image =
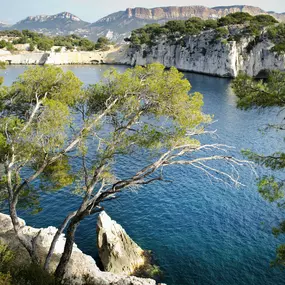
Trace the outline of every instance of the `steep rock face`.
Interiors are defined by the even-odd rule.
[[[84,283],[84,276],[88,276],[90,282],[99,285],[108,285],[112,284],[121,285],[156,285],[155,281],[151,279],[138,278],[131,276],[123,275],[119,275],[107,272],[100,271],[92,257],[84,254],[82,251],[77,248],[76,244],[74,244],[72,255],[66,271],[65,278],[72,280],[72,284],[76,285],[80,285]],[[29,263],[30,259],[28,254],[19,241],[16,236],[9,216],[0,213],[0,242],[7,244],[16,254],[20,258],[16,258],[16,264],[20,266]],[[25,226],[25,221],[20,220],[22,227],[21,231],[23,236],[29,241],[37,236],[35,244],[36,246],[36,252],[39,259],[43,264],[54,235],[57,229],[53,227],[38,229],[27,226]],[[64,234],[63,236],[62,234],[56,246],[50,265],[50,270],[54,271],[58,263],[64,248],[65,240]]]
[[[244,72],[251,76],[259,76],[264,72],[270,70],[285,70],[285,56],[276,54],[270,50],[273,44],[266,38],[256,44],[250,49],[249,48],[253,38],[243,38],[238,42],[234,41],[224,42],[215,40],[215,35],[213,31],[208,31],[196,36],[186,37],[182,43],[171,43],[165,39],[161,39],[154,47],[148,47],[144,45],[139,48],[130,48],[125,63],[132,65],[144,65],[155,62],[159,62],[168,67],[174,66],[180,70],[189,71],[225,77],[236,77],[240,71]]]
[[[104,267],[106,271],[114,273],[122,273],[129,274],[133,273],[135,269],[145,264],[145,262],[143,254],[144,252],[127,234],[123,228],[109,217],[106,212],[102,212],[98,217],[97,228],[97,239],[99,254],[101,260]]]

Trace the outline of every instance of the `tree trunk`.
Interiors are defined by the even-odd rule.
[[[66,241],[63,254],[62,255],[59,263],[54,274],[55,276],[58,280],[62,280],[64,276],[66,268],[71,256],[73,248],[75,233],[80,221],[80,219],[79,218],[75,216],[71,221],[67,229],[66,237]]]
[[[74,213],[69,214],[65,219],[58,230],[57,231],[53,239],[47,256],[45,262],[44,266],[44,270],[47,271],[49,270],[49,266],[50,262],[52,256],[57,242],[60,236],[63,232],[71,218],[72,218],[75,216],[76,212],[72,212]]]
[[[37,260],[36,259],[33,248],[32,243],[26,240],[26,238],[22,236],[21,230],[21,226],[18,218],[16,209],[17,201],[14,201],[14,198],[9,204],[9,209],[10,215],[14,229],[15,232],[18,238],[21,243],[25,248],[28,252],[33,262]]]

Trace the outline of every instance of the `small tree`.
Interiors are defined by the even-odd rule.
[[[41,39],[37,42],[37,47],[39,50],[46,51],[50,51],[53,46],[54,46],[54,42],[53,39],[47,38],[45,37]]]
[[[29,51],[31,51],[31,52],[35,50],[35,46],[34,43],[31,42],[29,45]]]
[[[103,50],[104,51],[109,50],[111,43],[109,39],[105,37],[100,37],[99,39],[98,37],[97,43],[95,45],[95,49],[99,50]]]
[[[2,49],[6,47],[7,43],[5,40],[0,40],[0,49]]]

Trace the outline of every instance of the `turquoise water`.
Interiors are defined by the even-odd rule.
[[[132,238],[144,248],[152,250],[158,263],[164,272],[163,282],[169,285],[208,284],[227,284],[249,285],[284,284],[285,272],[270,268],[269,263],[274,258],[276,246],[285,239],[274,239],[271,233],[271,227],[277,224],[284,216],[284,212],[275,206],[264,201],[256,191],[255,176],[248,170],[242,170],[241,175],[245,187],[237,189],[228,187],[210,180],[199,171],[188,168],[175,167],[166,173],[173,179],[173,184],[152,184],[136,192],[124,193],[121,198],[106,205],[106,211],[125,228]],[[211,126],[212,130],[217,129],[217,138],[204,138],[203,142],[223,143],[237,147],[232,152],[239,157],[240,149],[248,148],[268,154],[272,148],[285,149],[281,135],[271,131],[265,136],[257,129],[277,120],[274,110],[266,110],[260,113],[258,110],[246,111],[237,110],[235,104],[236,99],[229,86],[230,80],[194,74],[185,73],[193,87],[192,91],[198,91],[204,94],[204,112],[214,114],[216,122]],[[30,225],[39,227],[52,225],[57,226],[62,220],[66,213],[76,207],[78,200],[65,189],[57,193],[42,195],[41,202],[44,210],[35,217],[24,212],[22,215]],[[77,233],[76,242],[84,252],[97,258],[96,245],[96,218],[92,217],[84,220]],[[94,83],[99,80],[107,66],[96,67],[63,67],[74,72],[85,84]],[[5,71],[0,71],[0,76],[4,75],[6,84],[10,84],[26,67],[10,67]],[[144,163],[143,157],[131,163],[127,158],[122,158],[119,171],[130,172]],[[258,169],[261,175],[263,170]],[[126,69],[120,66],[120,70]]]

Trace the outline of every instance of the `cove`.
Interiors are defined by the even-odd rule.
[[[168,172],[174,183],[153,184],[143,188],[136,192],[130,191],[123,194],[121,198],[107,205],[106,210],[111,217],[119,222],[140,246],[153,251],[157,261],[164,273],[163,281],[169,285],[208,284],[284,284],[285,272],[270,268],[269,264],[275,255],[275,248],[283,239],[275,239],[271,233],[271,228],[283,218],[282,210],[262,199],[256,191],[256,177],[248,170],[241,171],[242,181],[246,186],[238,189],[227,187],[210,179],[202,173],[194,169],[177,167]],[[240,150],[249,148],[262,153],[270,153],[271,149],[281,149],[283,141],[281,136],[271,131],[265,137],[258,129],[277,120],[275,110],[256,111],[243,111],[236,109],[236,99],[230,88],[230,80],[189,73],[184,74],[193,87],[191,91],[197,91],[203,93],[205,103],[204,112],[214,115],[216,121],[209,129],[218,131],[216,137],[202,137],[203,142],[222,143],[236,147],[230,152],[240,157]],[[41,198],[42,212],[34,216],[24,212],[20,214],[29,225],[38,227],[57,226],[68,212],[74,208],[78,199],[70,193],[68,188],[59,192],[42,194]],[[92,217],[84,221],[77,232],[76,242],[84,252],[96,258],[96,220]],[[73,71],[85,84],[96,83],[109,66],[80,67],[70,66],[62,68]],[[10,84],[27,67],[21,66],[12,66],[1,72],[6,84]],[[123,157],[121,163],[121,171],[131,171],[132,167],[140,166],[145,159],[141,157],[131,165]],[[118,65],[118,69],[123,71],[125,67]],[[264,174],[264,170],[258,169],[259,174]]]

